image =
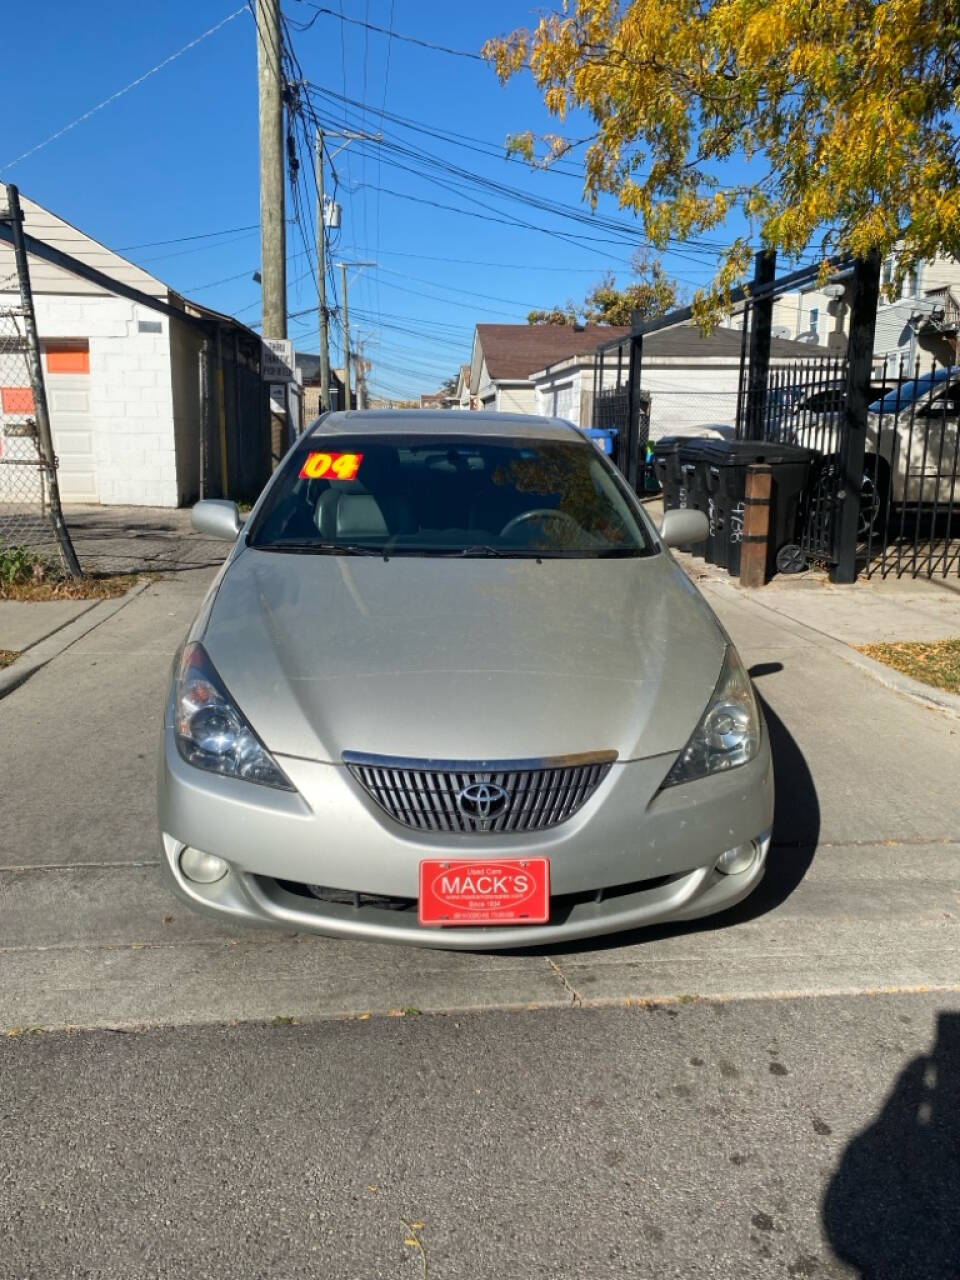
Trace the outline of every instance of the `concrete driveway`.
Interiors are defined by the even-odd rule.
[[[0,1154],[0,1280],[83,1275],[113,1280],[280,1280],[318,1275],[357,1280],[797,1279],[957,1280],[960,1236],[960,894],[958,890],[960,721],[881,685],[805,626],[717,584],[704,584],[753,671],[766,703],[778,774],[776,828],[768,878],[751,902],[710,924],[620,937],[568,951],[484,957],[217,928],[167,897],[158,876],[152,790],[162,700],[171,657],[211,575],[195,569],[155,582],[81,635],[0,704]]]
[[[568,950],[510,955],[457,954],[272,934],[212,924],[168,897],[160,881],[154,831],[154,774],[162,697],[172,656],[212,574],[200,568],[156,581],[0,702],[3,821],[0,833],[0,1027],[116,1026],[354,1015],[409,1009],[432,1011],[604,1004],[646,1000],[948,988],[960,981],[960,896],[956,872],[960,833],[960,721],[895,694],[818,644],[816,633],[735,593],[712,591],[713,602],[751,667],[767,708],[776,759],[778,795],[774,843],[767,880],[751,901],[713,922],[611,938]]]

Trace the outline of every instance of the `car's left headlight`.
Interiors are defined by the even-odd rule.
[[[728,644],[717,685],[701,718],[686,746],[672,766],[663,783],[663,787],[684,783],[720,771],[728,770],[747,763],[758,754],[761,737],[761,719],[751,681],[735,649]]]
[[[295,789],[267,750],[229,694],[202,645],[193,642],[184,648],[175,692],[174,728],[177,747],[183,759],[193,766],[212,772],[290,791]]]

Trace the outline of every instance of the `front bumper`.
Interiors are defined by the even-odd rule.
[[[688,920],[730,908],[749,894],[763,876],[773,812],[772,766],[766,732],[757,758],[744,767],[659,792],[674,754],[615,765],[589,802],[563,825],[543,832],[497,836],[433,834],[406,829],[384,815],[344,767],[278,756],[278,762],[298,789],[292,794],[205,773],[186,764],[178,753],[171,729],[166,729],[158,792],[164,869],[172,889],[192,906],[218,917],[328,935],[466,950],[486,950],[565,942],[672,920]],[[551,923],[546,925],[456,928],[420,927],[415,909],[420,859],[440,856],[472,858],[547,856],[551,863]],[[229,864],[228,874],[214,884],[197,884],[183,877],[178,858],[186,845],[219,856]],[[753,841],[757,851],[749,868],[731,876],[714,869],[723,850]],[[356,895],[358,905],[315,899],[304,889],[308,885],[332,886]],[[392,905],[364,902],[359,894],[396,899]]]

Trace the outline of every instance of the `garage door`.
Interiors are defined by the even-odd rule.
[[[46,384],[54,446],[58,459],[58,478],[63,502],[99,502],[90,395],[89,352],[86,343],[62,343],[46,342],[44,346],[46,369]]]

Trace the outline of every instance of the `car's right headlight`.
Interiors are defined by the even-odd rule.
[[[296,790],[269,753],[229,694],[201,644],[191,643],[184,647],[175,691],[174,728],[178,750],[185,761],[194,766],[208,771],[286,790]]]
[[[672,766],[663,783],[663,787],[673,786],[748,763],[759,751],[761,735],[761,717],[750,678],[733,646],[728,644],[717,685],[705,710],[686,746]]]

